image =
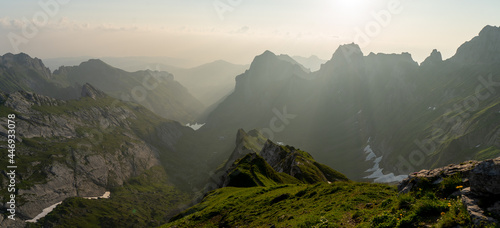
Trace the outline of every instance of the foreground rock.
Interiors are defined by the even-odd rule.
[[[434,185],[441,183],[444,179],[452,177],[461,178],[461,185],[450,195],[460,196],[462,201],[476,226],[481,226],[487,224],[499,224],[498,219],[500,216],[500,157],[483,161],[468,161],[457,165],[453,164],[448,166],[431,170],[423,170],[411,174],[398,185],[398,190],[402,193],[406,193],[430,183]]]

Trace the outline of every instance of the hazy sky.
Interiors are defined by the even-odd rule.
[[[391,0],[203,0],[109,0],[105,1],[87,0],[56,0],[22,1],[0,0],[0,54],[19,51],[41,58],[89,56],[95,57],[128,56],[166,56],[193,60],[200,63],[221,59],[236,63],[250,63],[254,56],[268,50],[281,54],[308,56],[315,55],[328,60],[340,44],[355,42],[360,44],[365,55],[371,52],[395,53],[410,52],[415,60],[421,62],[435,48],[442,52],[445,59],[454,54],[459,45],[477,35],[486,24],[500,26],[500,1],[496,0]]]

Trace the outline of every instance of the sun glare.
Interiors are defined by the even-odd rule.
[[[362,6],[365,1],[363,0],[337,0],[337,5],[345,9],[354,10]]]
[[[331,5],[334,9],[336,12],[353,16],[354,15],[358,15],[364,11],[373,4],[372,3],[372,2],[365,0],[333,0],[332,2],[331,0]]]

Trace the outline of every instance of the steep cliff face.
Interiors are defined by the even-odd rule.
[[[101,195],[107,190],[121,185],[130,178],[141,174],[155,166],[160,166],[168,172],[170,184],[180,185],[182,178],[190,178],[190,168],[186,165],[184,157],[190,154],[181,154],[176,147],[181,138],[194,132],[190,128],[184,127],[178,123],[160,118],[143,107],[130,103],[125,103],[112,98],[86,84],[82,92],[85,96],[78,100],[63,101],[29,92],[0,93],[0,141],[7,142],[7,114],[16,114],[16,156],[18,189],[17,194],[18,204],[17,217],[23,219],[33,218],[48,206],[74,196],[84,197]],[[3,189],[8,183],[7,175],[3,173],[0,183]],[[1,201],[5,204],[7,195],[1,195]],[[6,167],[8,162],[2,158],[1,165]],[[2,211],[8,206],[2,203]]]

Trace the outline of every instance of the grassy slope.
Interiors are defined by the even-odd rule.
[[[299,183],[312,184],[320,182],[348,181],[347,177],[325,165],[316,162],[310,154],[304,151],[297,149],[292,146],[284,145],[278,146],[268,139],[268,143],[278,147],[280,151],[275,151],[281,159],[278,165],[283,169],[279,173],[265,161],[265,159],[256,153],[251,153],[246,155],[242,158],[235,161],[228,175],[229,181],[228,186],[237,187],[271,186],[279,184],[297,184]],[[292,164],[296,166],[292,169]]]
[[[378,184],[351,182],[320,183],[313,185],[283,185],[267,187],[236,188],[228,187],[213,191],[199,204],[185,211],[172,219],[170,223],[163,225],[163,227],[269,227],[273,224],[277,227],[424,227],[433,226],[437,227],[470,226],[471,220],[460,200],[449,196],[449,189],[456,189],[460,180],[451,180],[444,181],[439,186],[416,190],[407,194],[399,194],[394,186]]]

